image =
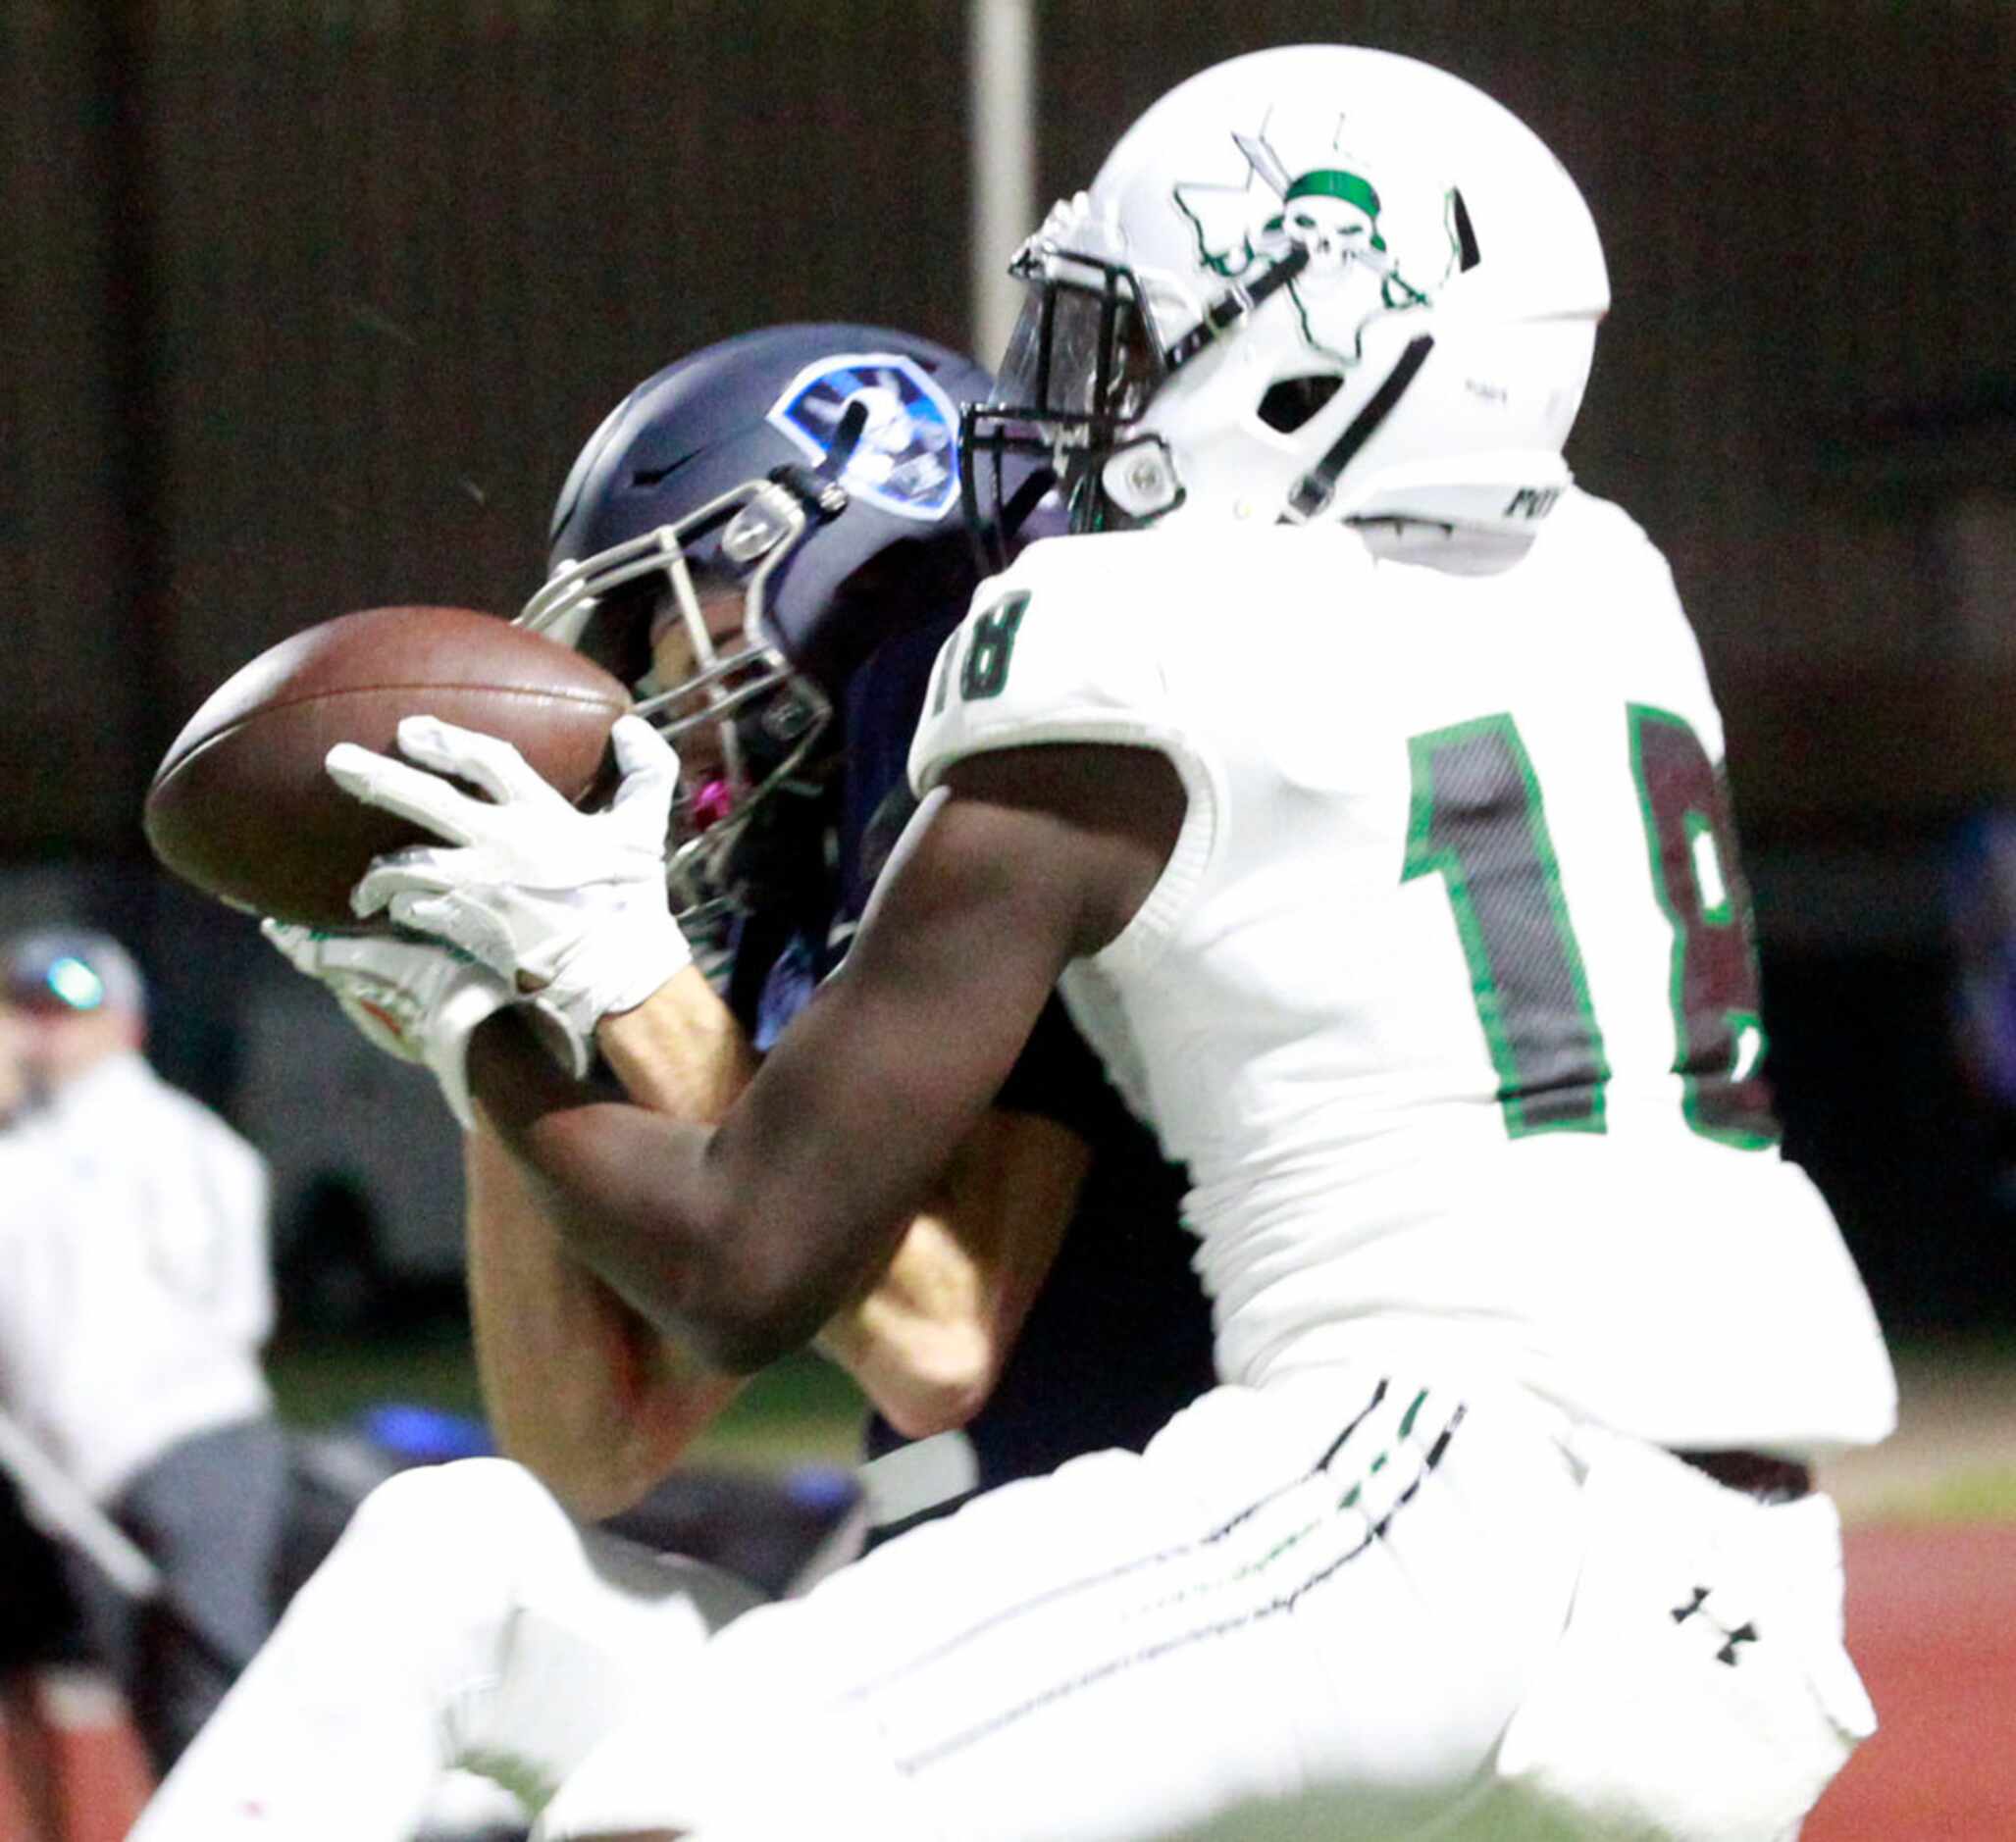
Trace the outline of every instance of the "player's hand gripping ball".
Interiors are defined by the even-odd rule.
[[[427,827],[443,843],[404,849],[376,861],[350,897],[360,918],[384,912],[401,927],[436,937],[492,969],[550,1018],[582,1074],[595,1026],[603,1016],[635,1008],[693,957],[668,905],[664,853],[679,764],[675,752],[645,719],[631,714],[611,727],[611,746],[623,779],[605,809],[582,812],[535,771],[519,750],[496,738],[426,717],[407,718],[397,730],[403,760],[346,745],[332,750],[327,767],[334,782],[357,798]]]
[[[617,783],[608,743],[610,728],[631,706],[625,686],[579,652],[491,615],[458,607],[382,607],[343,615],[294,634],[242,667],[202,704],[167,752],[145,800],[144,829],[157,858],[180,876],[233,907],[322,929],[357,929],[349,895],[376,857],[437,839],[407,819],[353,799],[331,781],[324,764],[332,745],[347,742],[381,753],[393,752],[400,719],[422,713],[504,740],[570,803],[596,804]]]

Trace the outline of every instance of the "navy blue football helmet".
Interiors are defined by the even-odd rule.
[[[707,346],[647,378],[605,420],[575,460],[552,516],[547,580],[517,619],[596,658],[632,687],[640,710],[681,750],[683,775],[667,864],[674,905],[692,931],[748,902],[750,842],[780,831],[779,806],[817,798],[841,742],[836,718],[849,678],[889,639],[968,598],[980,572],[960,502],[957,443],[961,407],[989,399],[993,380],[972,361],[910,333],[848,323],[766,328]]]

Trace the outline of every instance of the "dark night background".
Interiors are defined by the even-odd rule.
[[[12,672],[0,741],[0,926],[78,913],[126,934],[157,982],[156,1060],[275,1149],[290,1209],[337,1197],[396,1218],[435,1210],[453,1164],[400,1070],[369,1065],[236,917],[164,882],[138,835],[139,798],[166,743],[218,680],[288,631],[356,606],[433,600],[513,611],[539,580],[547,509],[573,452],[628,385],[687,348],[768,320],[853,317],[968,344],[965,11],[952,0],[0,0],[0,582]],[[2016,10],[1988,0],[1554,0],[1324,4],[1053,0],[1037,5],[1040,201],[1080,186],[1130,118],[1194,68],[1270,42],[1346,38],[1429,58],[1481,84],[1527,120],[1580,179],[1606,239],[1616,301],[1570,458],[1583,484],[1629,506],[1671,556],[1722,696],[1763,943],[1767,1019],[1790,1147],[1830,1193],[1892,1329],[2016,1324],[2016,1211],[1996,1184],[2016,1136],[1968,1079],[1950,1022],[1958,972],[1946,892],[1959,823],[2016,793]],[[453,1244],[453,1226],[394,1256],[418,1269]]]

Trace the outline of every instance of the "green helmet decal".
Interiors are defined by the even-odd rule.
[[[1376,317],[1428,304],[1429,293],[1405,277],[1381,230],[1382,203],[1374,181],[1349,165],[1332,161],[1294,170],[1278,154],[1264,123],[1257,135],[1234,131],[1231,136],[1248,169],[1237,182],[1184,181],[1173,186],[1173,202],[1195,234],[1198,262],[1215,274],[1236,281],[1257,267],[1268,266],[1286,244],[1299,244],[1310,253],[1310,263],[1288,289],[1308,343],[1346,369],[1360,361],[1364,330]],[[1335,152],[1344,134],[1341,115],[1328,141]]]
[[[1374,222],[1380,210],[1378,195],[1370,182],[1358,175],[1339,169],[1318,169],[1292,180],[1284,193],[1284,203],[1306,196],[1322,196],[1339,198],[1355,205]]]

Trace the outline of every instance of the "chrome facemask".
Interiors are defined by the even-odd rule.
[[[835,479],[791,466],[723,493],[684,519],[561,567],[528,602],[514,623],[596,656],[595,619],[616,601],[633,622],[647,622],[648,667],[630,679],[637,710],[673,743],[701,758],[698,773],[682,773],[667,843],[667,878],[672,905],[704,959],[704,944],[725,934],[736,910],[730,858],[756,808],[783,793],[806,791],[796,780],[833,720],[831,701],[817,685],[797,671],[775,642],[766,613],[775,574],[813,528],[845,509],[848,494]],[[705,581],[742,595],[742,617],[736,633],[717,641],[708,626],[694,569],[698,561]],[[659,676],[673,632],[684,642],[683,675],[668,684]]]

